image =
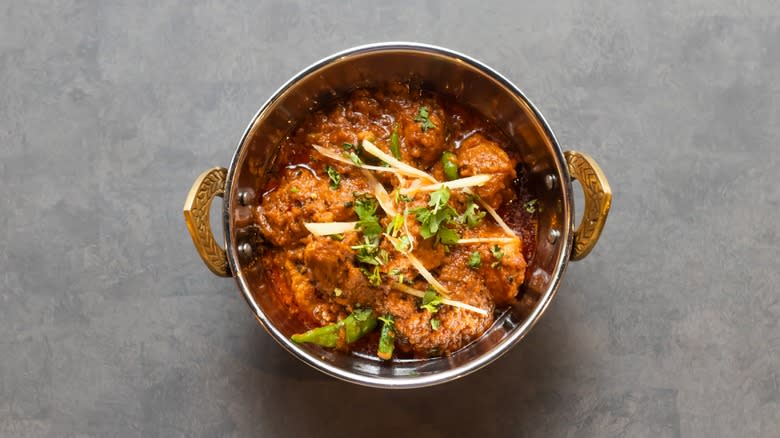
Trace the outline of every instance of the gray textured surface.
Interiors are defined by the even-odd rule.
[[[776,3],[755,1],[604,2],[552,1],[526,6],[510,0],[459,5],[419,0],[402,4],[333,1],[307,7],[303,1],[254,2],[156,1],[132,2],[0,1],[0,293],[0,436],[366,436],[384,431],[400,436],[575,436],[723,437],[780,435],[780,184],[780,22]],[[187,236],[179,209],[191,182],[206,167],[226,165],[243,128],[260,103],[298,69],[334,51],[365,42],[400,39],[425,41],[466,52],[497,68],[523,88],[547,116],[563,144],[590,152],[603,165],[615,192],[614,209],[598,248],[584,261],[571,265],[559,296],[535,331],[501,360],[475,375],[440,388],[391,393],[336,382],[294,361],[259,328],[231,280],[216,279],[203,267]]]

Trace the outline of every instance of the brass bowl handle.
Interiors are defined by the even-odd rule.
[[[565,156],[572,179],[580,182],[584,195],[584,212],[581,222],[575,231],[571,260],[580,260],[587,256],[597,243],[606,221],[611,206],[612,194],[608,181],[598,164],[587,154],[576,151],[565,151]]]
[[[215,196],[224,197],[227,172],[225,168],[215,167],[204,172],[196,179],[186,198],[183,210],[185,222],[192,238],[195,247],[205,264],[214,274],[224,277],[231,276],[227,260],[225,249],[220,246],[215,239],[211,229],[210,218],[210,209],[212,201]]]

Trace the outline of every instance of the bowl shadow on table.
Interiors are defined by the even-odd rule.
[[[256,354],[258,359],[252,363],[262,375],[242,392],[244,405],[262,409],[264,421],[263,432],[281,436],[344,436],[373,434],[377,431],[395,435],[436,436],[444,435],[471,436],[506,432],[507,428],[538,423],[537,413],[554,409],[558,395],[567,392],[566,386],[570,381],[556,364],[575,364],[581,359],[576,356],[585,352],[564,348],[569,337],[566,310],[552,306],[547,314],[527,337],[496,362],[473,374],[443,385],[411,390],[386,390],[367,388],[339,381],[309,367],[281,349],[266,335],[259,336]],[[258,391],[252,391],[254,383]]]

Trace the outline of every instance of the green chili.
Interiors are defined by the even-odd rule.
[[[400,138],[397,125],[395,125],[391,135],[390,142],[390,147],[392,155],[397,159],[401,160],[400,147]]]
[[[313,329],[301,334],[295,334],[290,338],[297,343],[310,343],[326,347],[337,347],[341,340],[348,344],[354,342],[374,329],[377,323],[377,318],[371,309],[357,309],[344,319],[335,323]]]
[[[392,315],[389,314],[379,318],[383,323],[377,352],[377,356],[384,360],[388,360],[392,358],[394,347],[395,334],[394,325],[394,319]]]
[[[458,165],[456,161],[456,156],[453,152],[445,151],[442,155],[441,160],[443,167],[444,173],[447,180],[454,180],[459,178],[459,174]]]

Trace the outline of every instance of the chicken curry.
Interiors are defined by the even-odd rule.
[[[524,163],[506,136],[474,110],[446,95],[433,93],[411,83],[391,83],[378,88],[360,88],[305,118],[284,140],[253,219],[265,245],[263,266],[281,305],[309,330],[292,336],[292,341],[348,351],[362,351],[386,360],[402,357],[427,357],[451,354],[479,337],[491,326],[498,311],[516,301],[535,247],[537,202],[526,188]]]

